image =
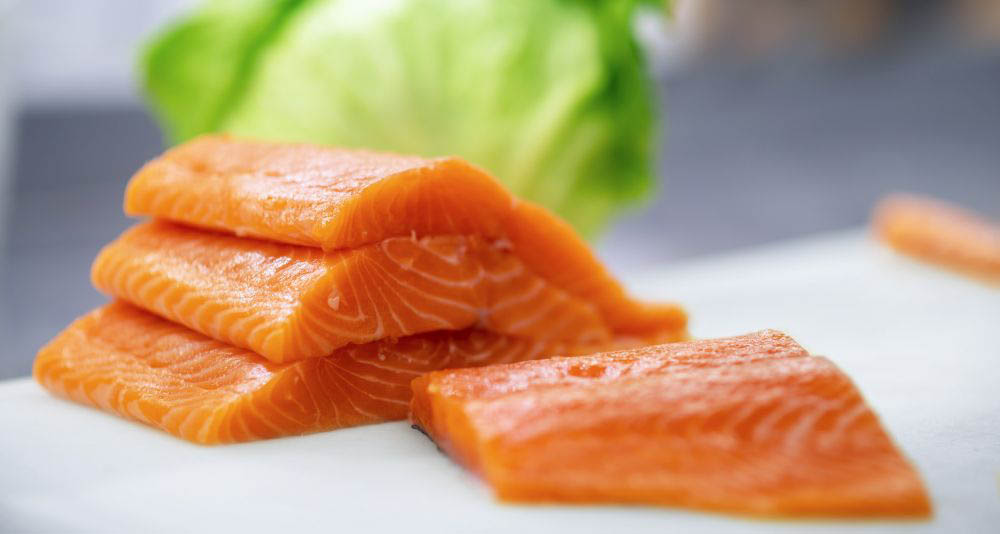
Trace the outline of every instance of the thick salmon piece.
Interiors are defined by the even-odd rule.
[[[282,364],[271,362],[247,350],[232,347],[119,301],[98,309],[77,320],[39,352],[34,365],[34,379],[55,394],[159,428],[184,439],[201,444],[229,443],[301,434],[406,418],[411,380],[425,372],[448,367],[464,367],[539,358],[557,353],[594,351],[595,347],[533,341],[476,330],[440,332],[346,347],[327,357]]]
[[[197,230],[160,221],[137,225],[101,251],[92,268],[92,279],[97,288],[218,340],[252,350],[277,363],[327,355],[350,343],[362,343],[438,330],[456,330],[472,327],[529,339],[587,344],[608,343],[617,335],[609,328],[608,310],[603,310],[533,275],[516,256],[477,236],[453,236],[388,238],[376,244],[345,251],[325,252],[316,248],[287,245]],[[644,332],[644,337],[663,341],[676,340],[683,335],[683,314],[679,310],[676,319],[659,324],[657,330]]]
[[[916,471],[900,453],[850,380],[827,359],[810,356],[785,334],[767,331],[740,337],[671,344],[613,353],[435,372],[414,380],[411,416],[443,449],[488,481],[499,498],[511,501],[644,503],[767,516],[926,517],[931,505]]]
[[[224,136],[203,136],[172,149],[145,165],[131,180],[126,190],[125,211],[131,215],[147,215],[244,236],[333,250],[350,249],[379,243],[390,237],[474,235],[494,241],[518,256],[528,270],[550,283],[608,312],[611,329],[618,334],[642,336],[670,321],[683,328],[685,317],[676,305],[649,305],[631,299],[570,226],[539,206],[517,200],[492,177],[458,158],[431,159],[300,144],[281,144],[235,139]]]
[[[943,266],[995,284],[1000,284],[1000,224],[957,206],[938,200],[908,195],[893,195],[882,201],[876,208],[873,223],[876,234],[884,241],[897,250],[918,259]]]

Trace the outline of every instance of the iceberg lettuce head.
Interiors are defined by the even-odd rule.
[[[148,45],[141,62],[144,85],[152,105],[171,140],[180,141],[204,132],[224,131],[243,136],[377,149],[430,156],[459,155],[493,173],[519,196],[539,202],[560,214],[586,235],[594,235],[622,208],[648,195],[654,180],[655,93],[631,28],[636,3],[626,0],[210,0],[195,12],[158,33]]]

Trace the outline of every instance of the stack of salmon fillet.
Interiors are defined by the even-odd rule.
[[[429,159],[301,145],[260,143],[209,135],[178,147],[145,165],[126,187],[125,212],[155,218],[132,228],[102,250],[91,268],[94,286],[118,299],[78,320],[40,352],[33,371],[38,381],[54,393],[155,426],[188,440],[208,444],[287,436],[407,417],[411,379],[431,370],[525,360],[561,354],[577,354],[685,338],[686,316],[677,305],[648,305],[630,299],[571,228],[538,206],[516,200],[494,178],[458,159]]]
[[[540,207],[515,199],[489,175],[457,158],[431,159],[302,145],[274,144],[207,135],[171,150],[142,168],[128,184],[124,208],[129,215],[150,216],[103,249],[93,264],[92,282],[115,300],[77,320],[39,352],[33,374],[49,391],[203,444],[241,442],[409,418],[445,451],[489,483],[500,498],[517,501],[622,502],[676,505],[768,516],[928,516],[931,507],[921,481],[849,379],[828,360],[811,355],[787,335],[771,331],[713,340],[687,341],[686,315],[676,304],[646,304],[630,298],[572,229]]]

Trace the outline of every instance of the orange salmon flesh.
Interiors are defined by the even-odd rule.
[[[271,362],[251,352],[212,339],[117,300],[78,319],[39,352],[34,365],[34,378],[52,393],[158,428],[178,437],[201,444],[229,443],[302,434],[406,418],[411,392],[409,382],[424,372],[451,367],[467,367],[525,360],[557,354],[594,352],[608,345],[578,345],[523,339],[472,329],[436,332],[345,347],[328,356],[282,364]],[[638,345],[638,340],[617,340],[615,345]]]
[[[477,236],[399,237],[345,251],[325,252],[316,248],[268,242],[193,229],[161,221],[136,225],[100,252],[92,268],[93,283],[100,290],[216,339],[251,350],[277,363],[328,355],[343,346],[440,330],[457,330],[472,327],[523,338],[584,344],[607,343],[623,332],[614,329],[616,311],[633,304],[626,299],[600,307],[577,295],[571,294],[531,273],[517,256]],[[632,327],[626,333],[648,337],[668,332],[677,337],[684,331],[685,315],[678,306],[649,307],[650,314],[660,314],[661,320],[649,318],[646,332]]]
[[[145,215],[243,236],[339,251],[377,244],[391,237],[474,235],[500,244],[541,279],[597,307],[615,334],[644,336],[668,323],[682,330],[687,319],[676,305],[650,305],[628,298],[623,289],[571,226],[539,206],[516,199],[496,179],[458,158],[431,159],[302,144],[269,143],[208,134],[174,148],[145,165],[128,183],[124,210],[131,215]]]
[[[809,356],[794,340],[778,332],[766,331],[738,337],[675,343],[604,354],[432,372],[413,381],[412,420],[454,458],[481,476],[501,499],[520,502],[637,503],[687,507],[761,516],[925,517],[930,514],[930,503],[917,473],[894,444],[850,380],[827,359]]]
[[[905,195],[893,195],[882,201],[876,208],[873,223],[874,231],[879,238],[900,252],[920,260],[939,265],[995,285],[1000,285],[1000,224],[954,205],[934,199]]]

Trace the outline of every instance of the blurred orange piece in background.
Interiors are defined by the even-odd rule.
[[[878,237],[898,251],[919,259],[946,267],[1000,285],[1000,224],[985,217],[944,201],[911,195],[896,194],[881,201],[874,212],[873,227]]]

